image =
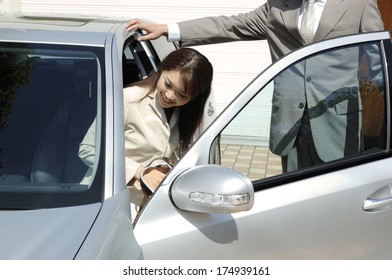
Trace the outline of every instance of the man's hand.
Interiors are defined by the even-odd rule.
[[[168,32],[168,28],[166,24],[157,24],[147,23],[141,20],[137,19],[133,19],[127,23],[126,28],[129,31],[140,29],[146,32],[148,34],[139,37],[138,40],[141,41],[153,40],[158,38],[162,36],[166,36]]]

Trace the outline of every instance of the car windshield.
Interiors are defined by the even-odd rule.
[[[36,209],[84,204],[100,201],[102,194],[102,189],[81,183],[88,169],[87,165],[81,161],[78,155],[79,145],[97,114],[97,110],[103,87],[103,49],[95,47],[67,46],[18,43],[0,43],[0,209]]]

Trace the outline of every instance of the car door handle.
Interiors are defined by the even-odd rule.
[[[365,200],[363,207],[363,210],[370,212],[381,211],[385,210],[390,209],[392,208],[392,184],[390,184],[378,190]]]

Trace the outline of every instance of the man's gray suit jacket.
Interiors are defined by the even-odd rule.
[[[293,147],[298,130],[300,121],[305,109],[304,103],[309,108],[313,138],[318,155],[323,161],[330,161],[357,152],[360,145],[361,103],[359,98],[357,73],[359,51],[351,49],[349,52],[337,51],[325,56],[321,56],[316,60],[308,61],[304,72],[304,65],[297,64],[295,71],[287,71],[275,80],[272,104],[272,111],[270,141],[270,147],[273,152],[282,156],[287,155]],[[182,47],[245,40],[267,40],[273,61],[306,44],[298,31],[298,17],[302,0],[270,0],[263,5],[248,13],[230,16],[207,17],[179,23],[182,41]],[[327,0],[319,25],[314,38],[314,42],[330,38],[356,33],[383,30],[384,28],[376,0]],[[347,63],[342,75],[338,75],[334,72],[339,70],[336,66]],[[325,69],[335,69],[330,78]],[[336,81],[337,76],[341,79]]]

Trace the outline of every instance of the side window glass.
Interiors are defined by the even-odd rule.
[[[387,141],[384,72],[379,44],[365,44],[335,49],[320,53],[294,64],[279,74],[248,103],[220,134],[221,164],[246,174],[252,181],[331,162],[336,162],[366,154],[379,152],[385,150]]]
[[[255,98],[233,119],[220,136],[221,165],[233,169],[246,175],[253,181],[280,174],[282,173],[281,161],[279,156],[271,152],[269,148],[270,121],[271,117],[271,98],[273,90],[273,82],[272,82],[254,97]]]
[[[143,76],[139,68],[138,67],[137,63],[130,47],[129,46],[124,49],[124,50],[122,58],[122,64],[123,82],[123,86],[126,87],[126,86],[143,78]]]

